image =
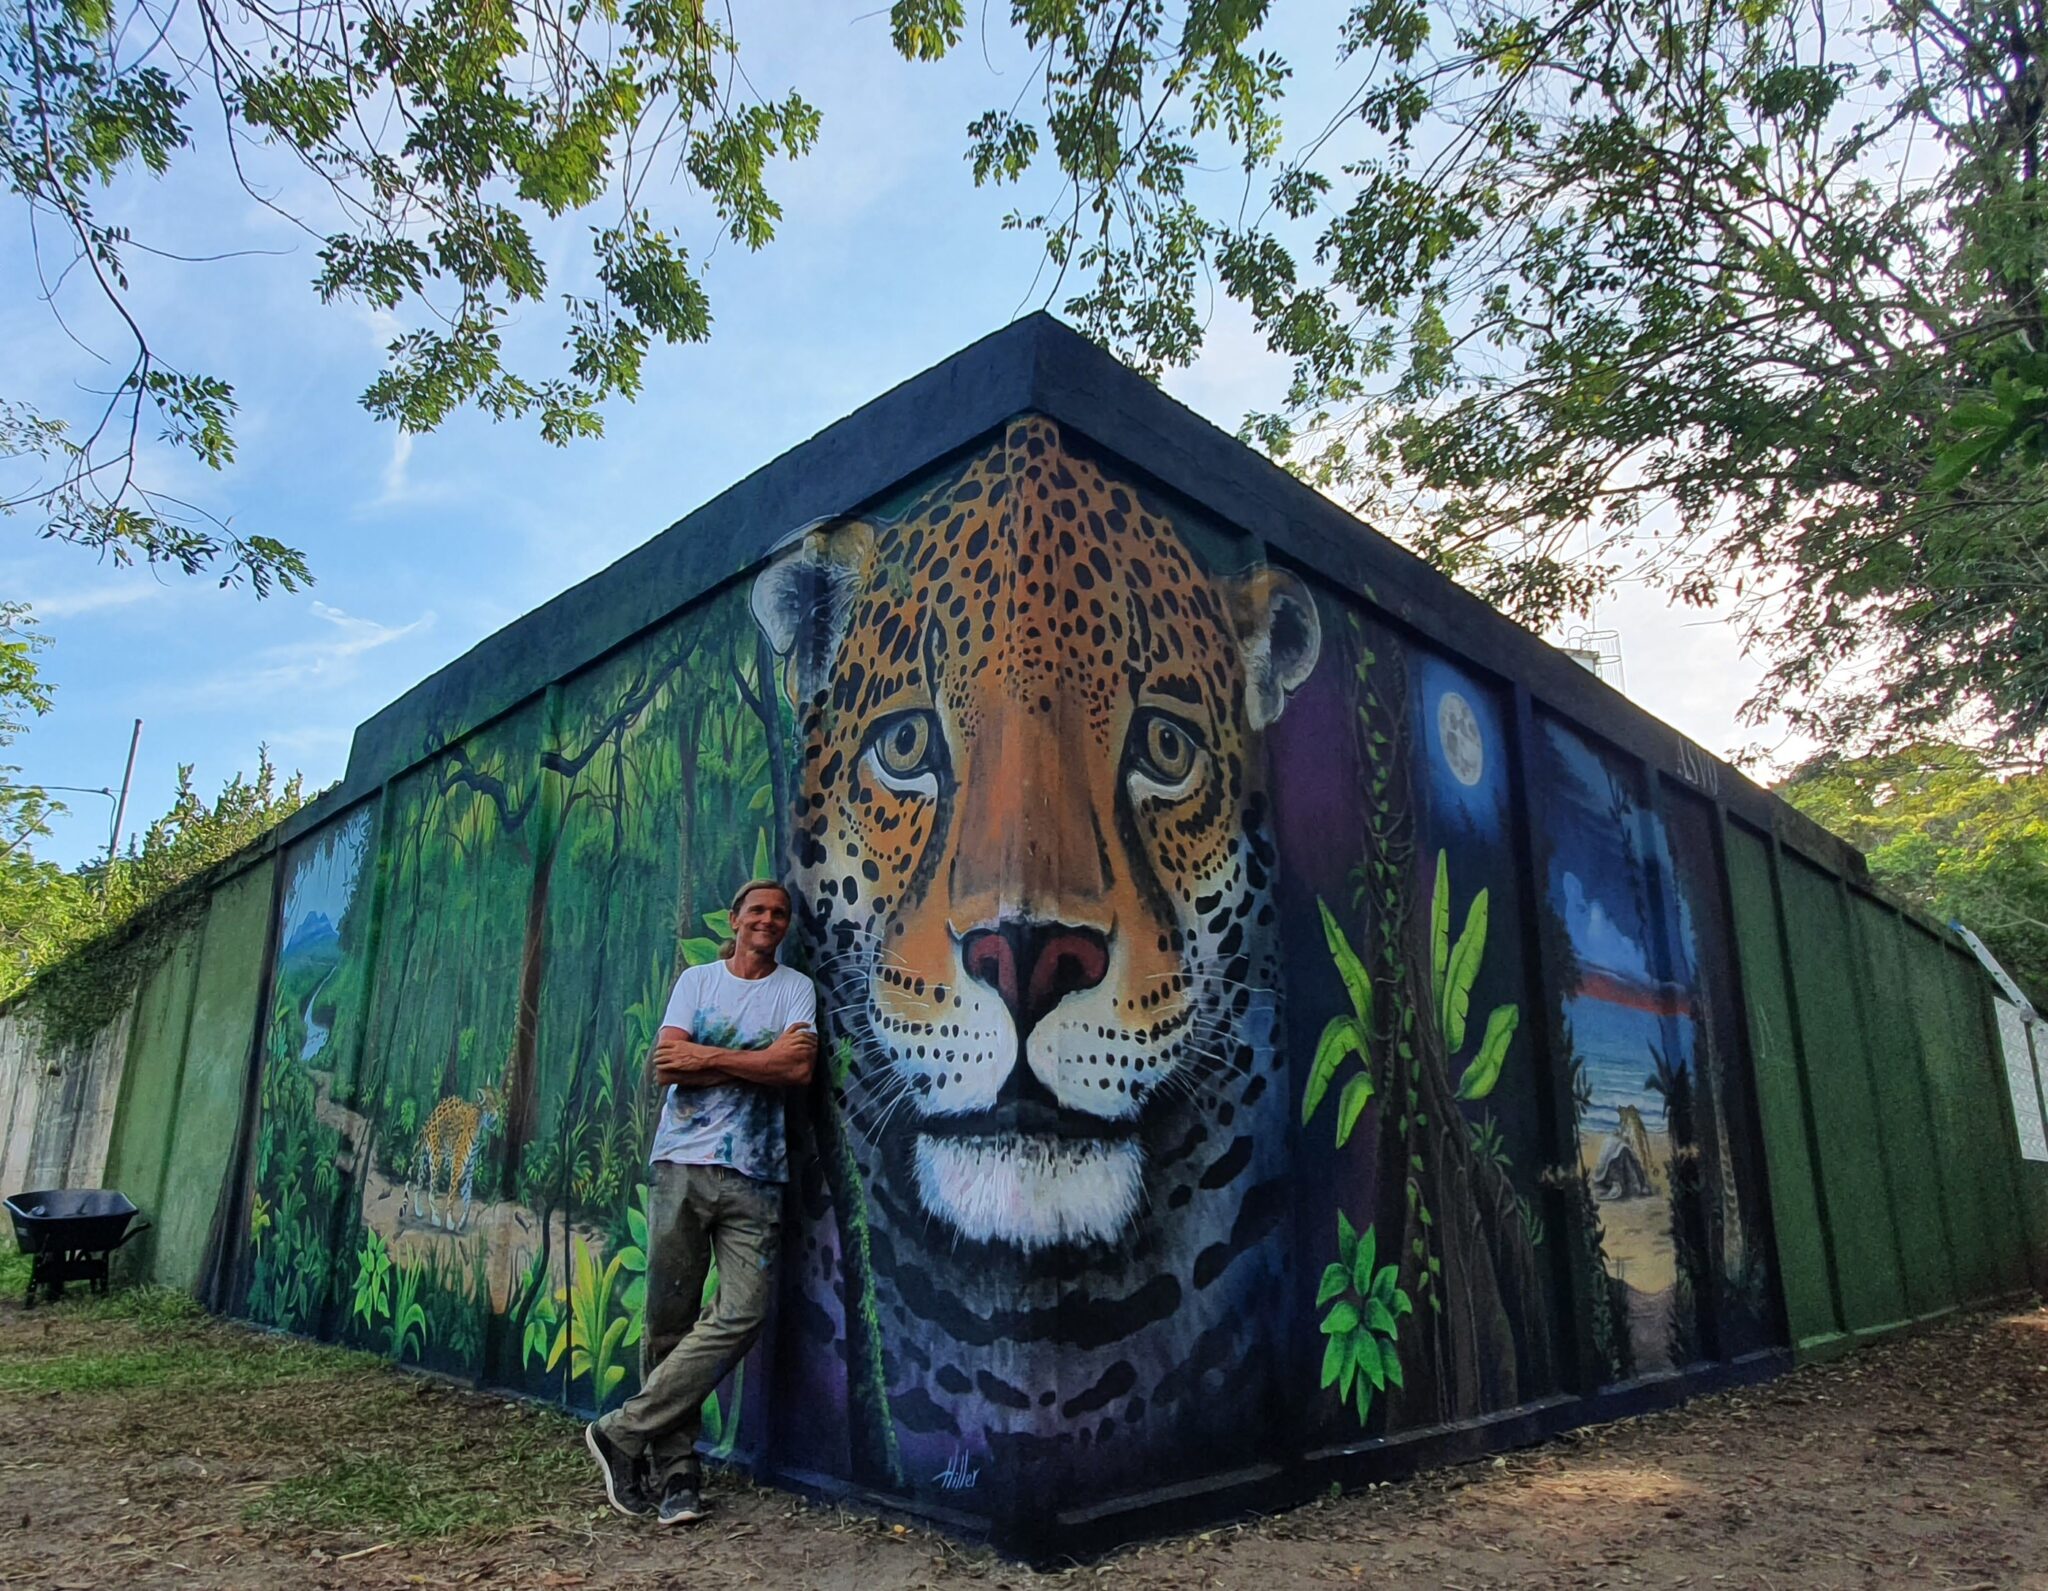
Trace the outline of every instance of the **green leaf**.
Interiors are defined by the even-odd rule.
[[[1340,1263],[1348,1270],[1352,1267],[1359,1243],[1358,1234],[1341,1209],[1336,1214]]]
[[[1351,1282],[1350,1274],[1343,1265],[1329,1264],[1322,1275],[1315,1303],[1319,1307],[1344,1292]]]
[[[1325,903],[1318,897],[1318,907],[1329,952],[1343,982],[1361,1033],[1369,1034],[1371,1030],[1373,995],[1370,977]]]
[[[1405,1385],[1400,1364],[1391,1343],[1380,1346],[1380,1361],[1386,1382],[1398,1388]]]
[[[1359,1324],[1359,1313],[1356,1307],[1347,1301],[1341,1301],[1334,1305],[1321,1324],[1320,1329],[1324,1335],[1351,1333]]]
[[[1354,1054],[1364,1059],[1359,1029],[1354,1017],[1338,1016],[1330,1019],[1318,1040],[1303,1098],[1302,1121],[1305,1126],[1316,1112],[1345,1056]],[[1344,1141],[1340,1126],[1339,1144]]]
[[[1348,1142],[1358,1120],[1373,1096],[1373,1089],[1369,1076],[1362,1072],[1353,1076],[1347,1083],[1341,1095],[1337,1122],[1336,1145],[1341,1148]]]
[[[1387,1306],[1377,1298],[1371,1298],[1367,1300],[1364,1316],[1365,1324],[1378,1336],[1391,1339],[1398,1334],[1398,1322]]]
[[[1376,1265],[1376,1226],[1369,1226],[1361,1236],[1350,1270],[1352,1284],[1355,1290],[1362,1294],[1369,1294]]]
[[[1487,932],[1489,891],[1481,888],[1471,903],[1463,930],[1451,952],[1443,993],[1442,1020],[1446,1046],[1449,1052],[1456,1053],[1463,1045],[1471,989],[1480,967]]]
[[[1368,1332],[1358,1332],[1352,1339],[1355,1354],[1363,1372],[1375,1390],[1383,1389],[1385,1384],[1382,1355],[1379,1343]]]
[[[1938,497],[1950,492],[1981,464],[1993,463],[2017,435],[2018,426],[2013,425],[1974,435],[1942,451],[1937,457],[1934,468],[1924,478],[1922,490]]]
[[[892,43],[907,59],[925,61],[940,59],[958,42],[965,19],[963,0],[895,0],[890,9]]]
[[[1345,1338],[1332,1336],[1327,1339],[1323,1357],[1320,1387],[1327,1388],[1335,1384],[1348,1361]]]
[[[1518,1026],[1519,1011],[1516,1005],[1501,1005],[1491,1012],[1482,1041],[1474,1059],[1465,1069],[1458,1084],[1457,1098],[1469,1101],[1482,1099],[1490,1095],[1498,1081],[1510,1043]]]
[[[1450,907],[1447,856],[1443,850],[1438,851],[1431,909],[1431,944],[1432,1002],[1441,1010],[1449,951],[1448,928]]]

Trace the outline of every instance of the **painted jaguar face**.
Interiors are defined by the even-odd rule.
[[[841,522],[811,534],[759,577],[754,612],[782,658],[804,737],[794,861],[830,1028],[846,1042],[845,1113],[930,1220],[962,1239],[1026,1250],[1122,1242],[1141,1211],[1168,1194],[1157,1175],[1185,1134],[1170,1119],[1226,1097],[1244,1077],[1241,1027],[1273,980],[1267,842],[1254,743],[1316,662],[1320,636],[1313,601],[1294,577],[1267,567],[1229,578],[1202,569],[1166,516],[1067,447],[1053,422],[1029,417],[896,519]]]

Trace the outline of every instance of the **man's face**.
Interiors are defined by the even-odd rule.
[[[733,920],[735,940],[740,948],[747,951],[772,956],[788,931],[791,918],[790,901],[779,889],[762,888],[748,892]]]

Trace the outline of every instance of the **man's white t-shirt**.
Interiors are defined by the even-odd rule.
[[[650,1158],[654,1162],[726,1166],[759,1180],[781,1183],[787,1181],[787,1152],[782,1089],[772,1085],[727,1081],[704,1086],[671,1085],[667,1090]],[[780,964],[765,978],[747,979],[733,975],[724,959],[686,969],[676,981],[662,1024],[683,1029],[695,1042],[721,1049],[763,1049],[793,1024],[815,1025],[815,990],[808,976]]]

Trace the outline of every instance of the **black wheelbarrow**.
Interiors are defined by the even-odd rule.
[[[5,1199],[19,1249],[33,1259],[24,1308],[33,1308],[39,1287],[51,1302],[61,1297],[65,1281],[86,1281],[95,1293],[107,1292],[110,1255],[131,1237],[148,1230],[148,1223],[130,1227],[138,1208],[118,1191],[73,1189],[21,1193]]]

